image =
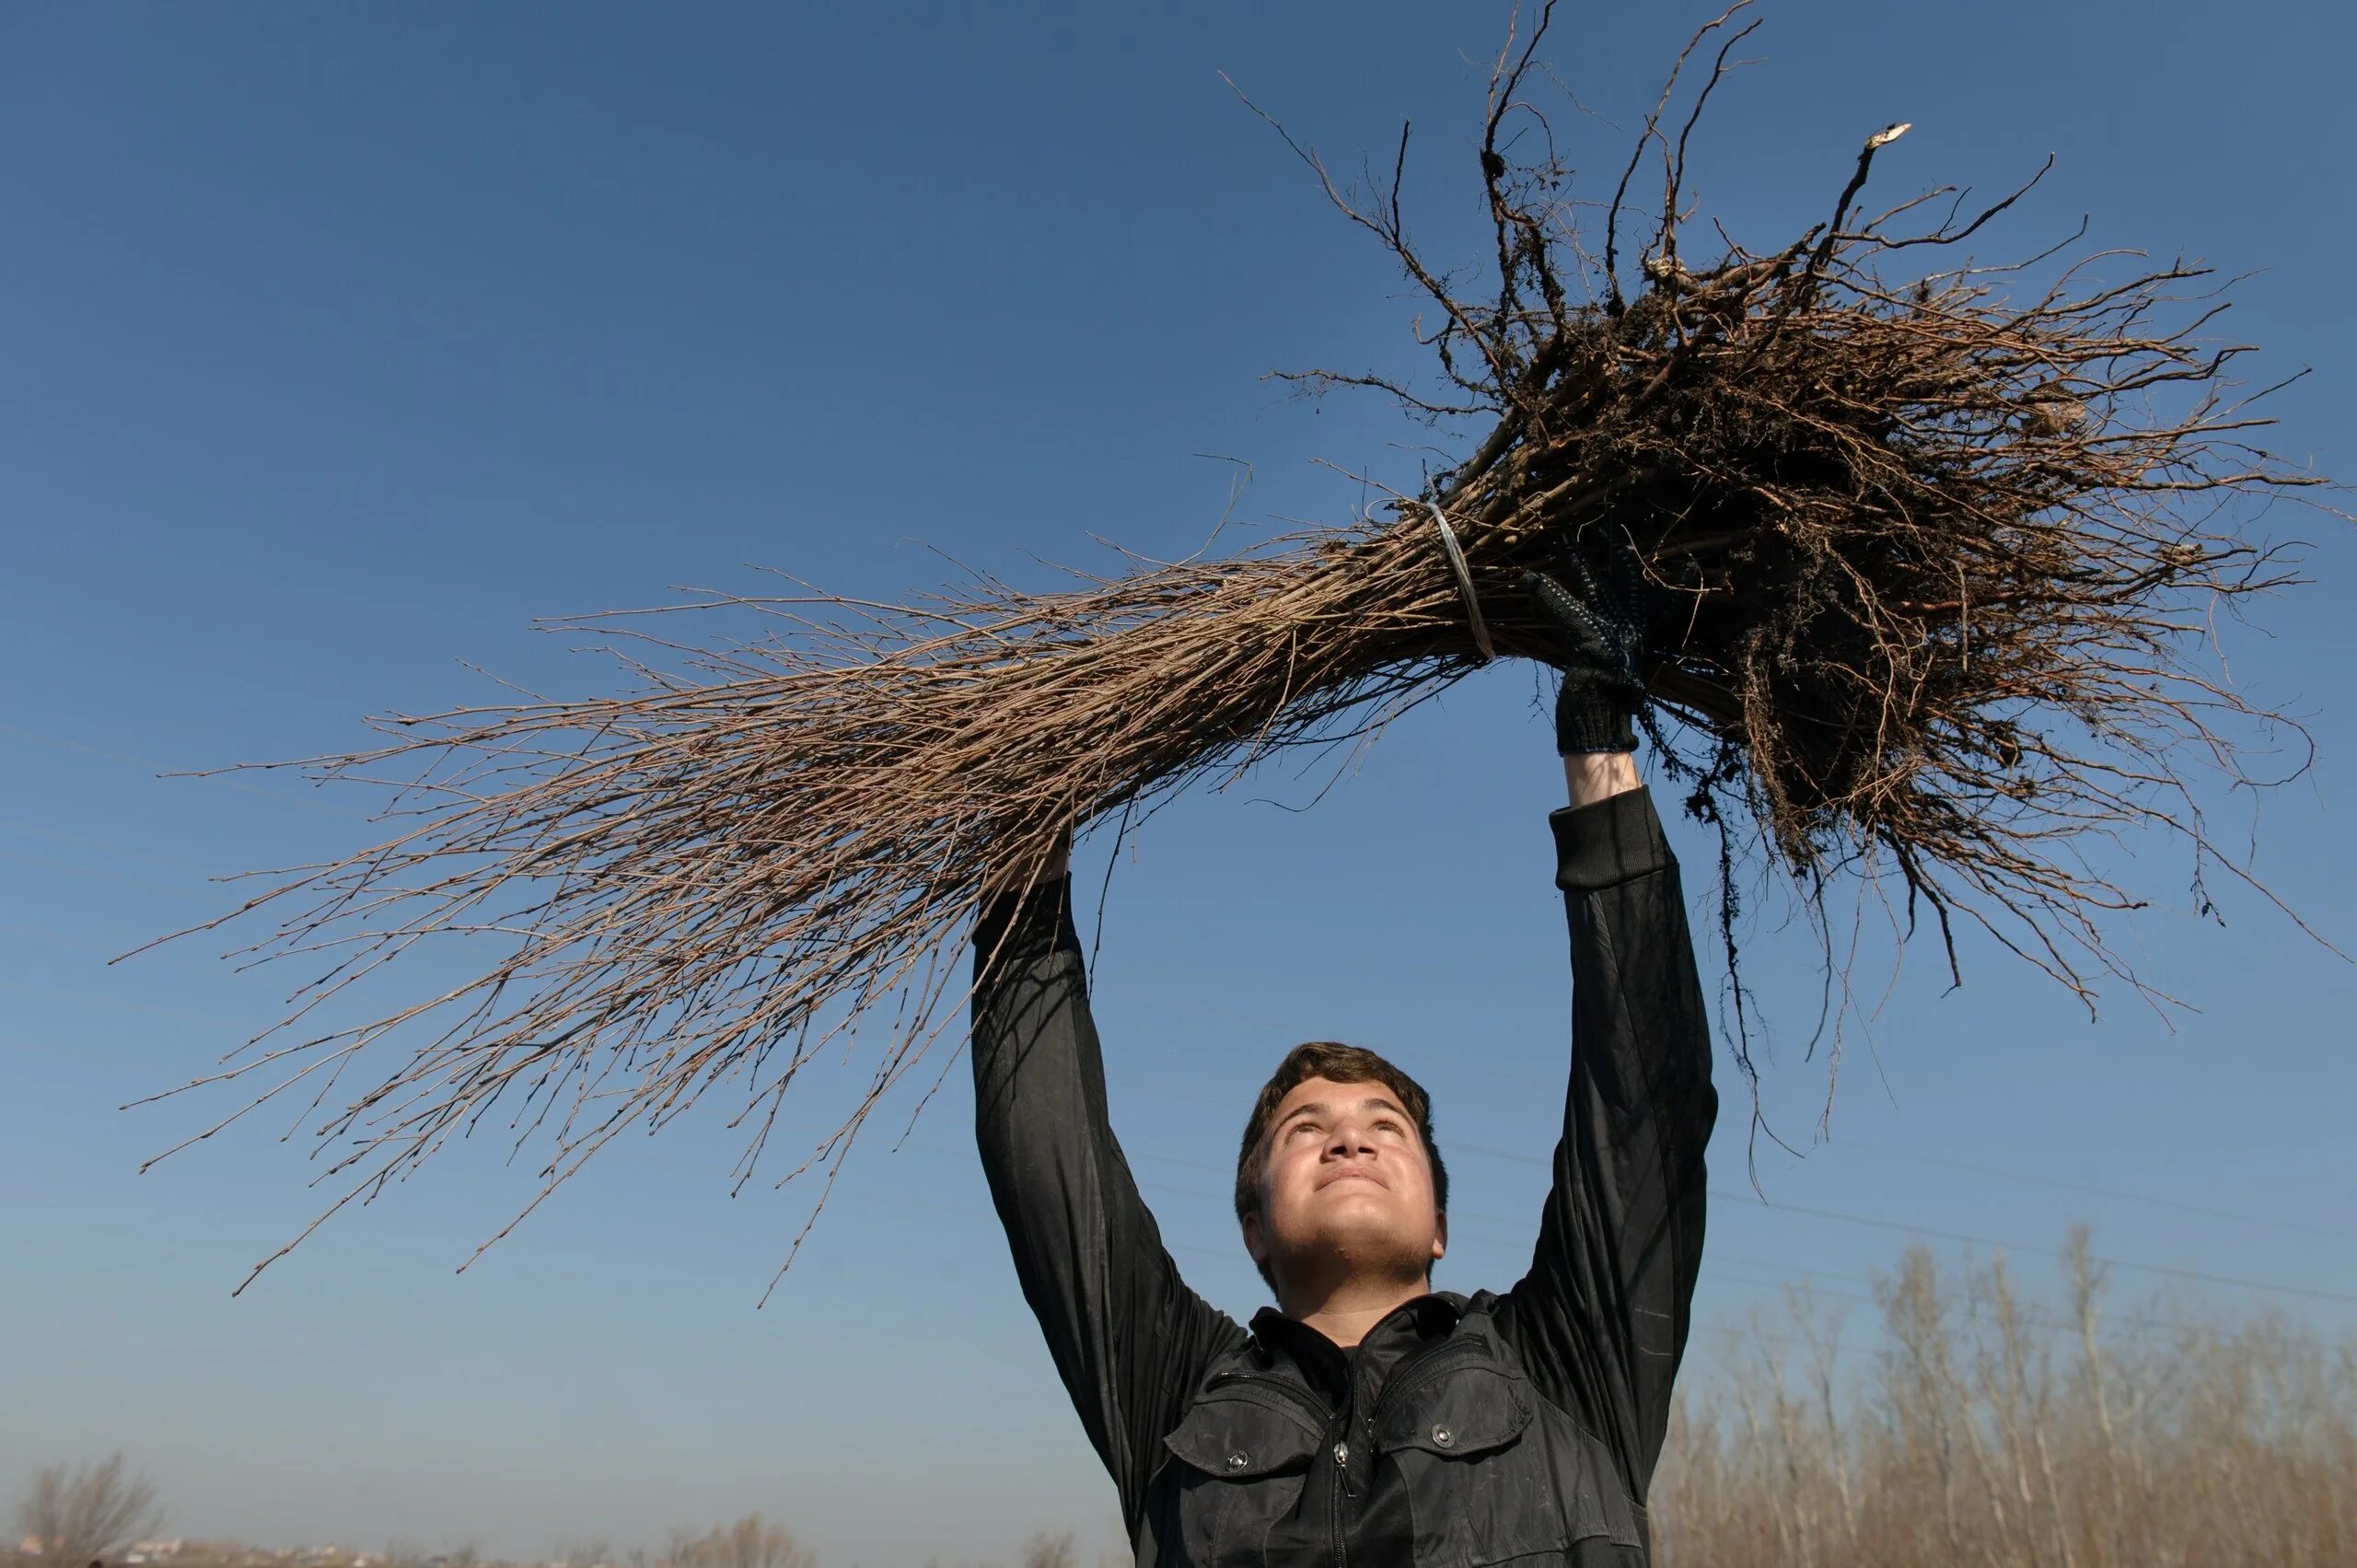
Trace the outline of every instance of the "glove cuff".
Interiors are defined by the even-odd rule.
[[[1585,690],[1567,689],[1558,703],[1554,715],[1558,755],[1634,751],[1638,746],[1630,707],[1614,693],[1589,688]]]

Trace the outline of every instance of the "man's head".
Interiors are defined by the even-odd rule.
[[[1433,1139],[1429,1097],[1414,1080],[1373,1051],[1325,1040],[1295,1047],[1261,1090],[1241,1142],[1234,1198],[1248,1250],[1282,1304],[1288,1282],[1298,1287],[1315,1279],[1378,1272],[1406,1279],[1425,1277],[1446,1247],[1446,1172]]]

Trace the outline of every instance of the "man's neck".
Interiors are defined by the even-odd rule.
[[[1429,1276],[1420,1281],[1346,1282],[1323,1294],[1314,1304],[1294,1302],[1285,1304],[1286,1314],[1343,1349],[1355,1346],[1380,1322],[1405,1305],[1430,1294]]]

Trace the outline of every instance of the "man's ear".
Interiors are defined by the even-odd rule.
[[[1445,1213],[1436,1213],[1434,1237],[1432,1248],[1432,1256],[1434,1260],[1439,1260],[1445,1256],[1447,1241],[1447,1222]]]
[[[1242,1234],[1248,1254],[1257,1266],[1266,1266],[1269,1256],[1269,1248],[1259,1213],[1255,1210],[1241,1216]]]

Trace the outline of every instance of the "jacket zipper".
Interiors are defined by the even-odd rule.
[[[1341,1517],[1343,1489],[1347,1481],[1347,1443],[1337,1441],[1332,1453],[1336,1462],[1335,1484],[1329,1491],[1329,1520],[1330,1561],[1335,1568],[1347,1568],[1348,1561]]]
[[[1376,1398],[1369,1413],[1367,1425],[1372,1429],[1377,1417],[1399,1393],[1426,1380],[1437,1372],[1458,1361],[1480,1358],[1483,1348],[1477,1342],[1450,1339],[1441,1341],[1431,1349],[1412,1356],[1395,1371]]]
[[[1322,1433],[1328,1427],[1330,1415],[1309,1393],[1286,1380],[1270,1374],[1243,1372],[1227,1372],[1216,1375],[1209,1380],[1207,1387],[1215,1388],[1245,1383],[1274,1388],[1308,1416],[1312,1426]]]

